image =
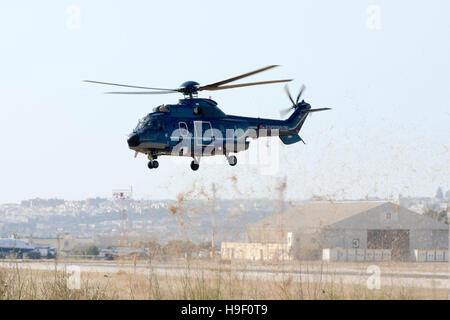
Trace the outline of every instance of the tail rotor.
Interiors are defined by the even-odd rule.
[[[288,86],[286,84],[284,88],[287,95],[292,104],[292,106],[288,108],[280,110],[280,116],[284,118],[285,117],[293,110],[295,110],[298,106],[298,104],[303,93],[306,88],[305,85],[302,85],[298,94],[295,101],[293,99]]]
[[[287,116],[291,111],[296,109],[300,106],[303,106],[305,110],[303,112],[307,114],[318,112],[322,111],[331,110],[331,108],[323,108],[311,109],[311,106],[308,104],[303,102],[299,103],[300,99],[304,92],[306,88],[304,85],[302,85],[298,94],[296,98],[295,103],[287,85],[286,84],[284,88],[288,97],[292,104],[292,106],[288,108],[280,110],[280,116],[283,118]]]

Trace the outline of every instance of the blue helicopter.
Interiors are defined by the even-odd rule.
[[[158,168],[159,164],[157,160],[158,156],[185,156],[192,157],[191,169],[195,171],[199,169],[200,158],[206,156],[223,155],[227,158],[229,165],[234,166],[238,163],[236,156],[230,154],[249,149],[249,138],[257,138],[267,136],[278,136],[284,144],[289,145],[300,141],[304,142],[298,134],[309,113],[330,110],[330,108],[311,109],[311,105],[300,99],[306,87],[302,86],[295,100],[291,96],[289,89],[285,84],[285,89],[292,106],[282,111],[279,115],[286,115],[293,110],[292,114],[285,120],[246,117],[226,114],[220,109],[214,100],[198,97],[198,91],[212,91],[267,84],[289,82],[293,79],[264,81],[229,85],[225,84],[274,68],[278,65],[271,65],[266,67],[224,80],[202,86],[194,81],[184,82],[179,88],[173,89],[146,87],[88,80],[84,82],[141,89],[146,91],[106,92],[112,94],[160,94],[181,93],[185,96],[176,104],[161,105],[153,109],[153,112],[142,118],[127,140],[129,148],[135,151],[135,157],[140,153],[146,154],[149,160],[148,169]]]

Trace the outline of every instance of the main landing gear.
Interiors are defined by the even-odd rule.
[[[226,155],[227,159],[228,162],[230,166],[235,166],[237,164],[237,160],[236,156],[233,155],[231,156]]]
[[[193,171],[197,171],[199,168],[200,157],[194,157],[194,159],[191,163],[190,166]],[[227,155],[226,155],[227,160],[230,166],[234,166],[237,164],[237,160],[236,156],[232,155],[231,156]]]
[[[190,165],[191,169],[194,171],[198,170],[199,168],[199,163],[196,163],[195,160],[193,160]]]
[[[156,162],[157,156],[154,156],[150,154],[149,153],[148,158],[150,161],[148,163],[148,168],[151,169],[155,169],[159,167],[159,164],[157,160]]]
[[[193,161],[192,159],[192,161],[190,165],[190,166],[193,171],[197,171],[199,168],[200,157],[196,158],[195,156]]]

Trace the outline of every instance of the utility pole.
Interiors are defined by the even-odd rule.
[[[279,213],[278,214],[279,219],[280,237],[279,241],[283,246],[281,252],[282,250],[281,256],[281,260],[285,260],[285,256],[284,243],[287,243],[287,234],[285,234],[285,231],[283,225],[282,219],[283,219],[282,215],[284,211],[285,199],[285,192],[287,184],[286,183],[286,176],[285,176],[281,179],[280,180],[279,185],[277,189],[278,189],[279,208],[278,209]]]
[[[215,257],[215,237],[216,229],[215,231],[216,207],[216,190],[215,183],[213,183],[212,186],[212,229],[211,248],[211,258],[214,259]]]
[[[120,225],[120,245],[123,246],[128,243],[128,219],[126,207],[126,201],[132,199],[132,188],[129,190],[124,189],[122,190],[113,190],[112,195],[113,193],[113,201],[119,205],[121,222]]]
[[[57,251],[55,257],[55,269],[56,271],[58,260],[59,262],[60,254],[60,247],[61,249],[60,243],[60,239],[61,237],[59,231],[57,234]]]

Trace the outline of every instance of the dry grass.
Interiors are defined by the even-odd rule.
[[[319,281],[311,282],[306,279],[301,281],[294,281],[290,275],[277,280],[258,280],[245,278],[245,274],[238,274],[232,271],[222,271],[192,270],[188,264],[184,270],[175,274],[158,272],[151,267],[121,269],[113,273],[83,272],[81,276],[81,288],[77,290],[70,290],[67,285],[68,274],[62,271],[45,271],[19,268],[17,263],[15,267],[0,269],[0,299],[203,299],[317,299],[447,299],[447,290],[441,289],[425,289],[394,287],[383,287],[379,290],[369,290],[365,286]]]

